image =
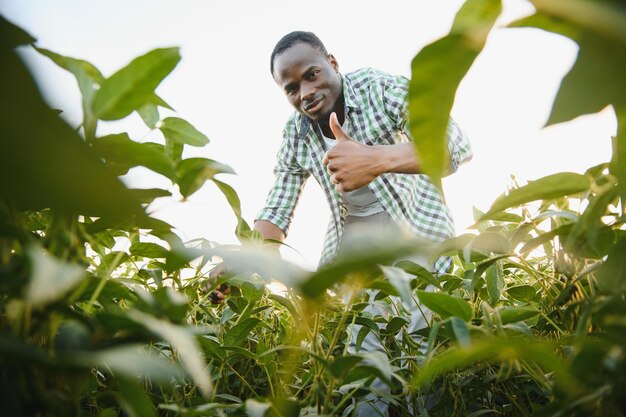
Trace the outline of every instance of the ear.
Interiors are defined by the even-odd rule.
[[[328,61],[334,70],[337,71],[339,70],[339,65],[336,59],[333,55],[329,53],[327,57]]]

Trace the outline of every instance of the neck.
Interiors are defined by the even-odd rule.
[[[344,104],[343,94],[341,94],[335,105],[333,110],[336,114],[340,125],[343,125],[345,119]],[[330,115],[324,118],[317,122],[324,136],[335,139],[335,137],[331,130],[329,125],[329,121]]]

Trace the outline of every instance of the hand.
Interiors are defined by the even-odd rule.
[[[338,121],[335,113],[333,112],[330,117],[329,124],[337,142],[323,157],[323,162],[331,175],[330,181],[335,185],[335,189],[339,192],[353,191],[368,184],[384,171],[381,164],[380,155],[377,147],[368,146],[355,141],[344,132]]]
[[[220,304],[224,302],[225,296],[231,294],[231,288],[226,284],[222,283],[222,284],[217,285],[217,287],[210,292],[208,297],[212,304]],[[208,280],[204,287],[204,292],[209,292],[212,286],[214,285],[218,278],[222,277],[227,271],[226,266],[222,263],[214,267],[214,269],[210,271]]]

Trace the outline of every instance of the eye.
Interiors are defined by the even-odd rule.
[[[320,70],[311,70],[313,71],[309,72],[308,77],[309,79],[313,79],[319,74]]]
[[[294,94],[296,91],[296,87],[294,86],[287,86],[285,89],[285,94],[290,95]]]

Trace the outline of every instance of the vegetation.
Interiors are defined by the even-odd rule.
[[[266,252],[241,216],[236,191],[215,176],[233,172],[228,166],[206,158],[183,158],[185,146],[204,146],[209,140],[181,117],[160,118],[159,108],[170,108],[154,91],[180,60],[176,47],[150,51],[107,78],[92,64],[39,48],[39,52],[76,76],[83,100],[84,118],[80,129],[73,129],[46,105],[15,48],[35,40],[2,18],[0,22],[2,144],[0,161],[0,394],[5,415],[26,416],[183,416],[238,415],[259,416],[346,415],[370,392],[377,392],[370,384],[377,376],[393,389],[388,397],[393,415],[468,416],[623,416],[626,405],[622,392],[626,382],[626,241],[624,201],[626,197],[626,10],[616,1],[566,0],[532,0],[538,12],[510,26],[539,28],[572,38],[581,47],[576,63],[562,81],[548,124],[559,123],[612,105],[618,121],[612,160],[581,173],[559,173],[507,190],[486,213],[476,211],[475,233],[453,238],[432,249],[436,256],[453,256],[454,269],[441,277],[401,258],[425,248],[422,242],[372,239],[316,273],[306,272]],[[499,0],[468,0],[459,12],[449,35],[423,49],[414,60],[410,101],[412,129],[418,150],[428,158],[425,166],[436,180],[442,173],[445,126],[457,86],[478,54],[500,10]],[[210,181],[223,192],[239,221],[236,232],[245,245],[234,247],[217,246],[204,239],[183,243],[170,225],[147,214],[154,199],[170,195],[165,189],[129,190],[117,177],[140,165],[168,178],[186,198]],[[123,119],[137,111],[149,129],[160,129],[164,143],[140,143],[126,133],[98,136],[98,121]],[[349,353],[346,344],[350,328],[360,326],[357,343],[371,332],[384,343],[385,353]],[[410,334],[407,307],[418,300],[434,313],[427,328]],[[223,305],[211,305],[205,291],[227,281],[234,291]],[[215,281],[206,276],[213,256],[221,256],[231,267],[231,273]],[[372,316],[366,309],[362,288],[376,290],[376,303],[385,314]],[[290,289],[279,295],[266,289],[270,278],[284,283]]]

